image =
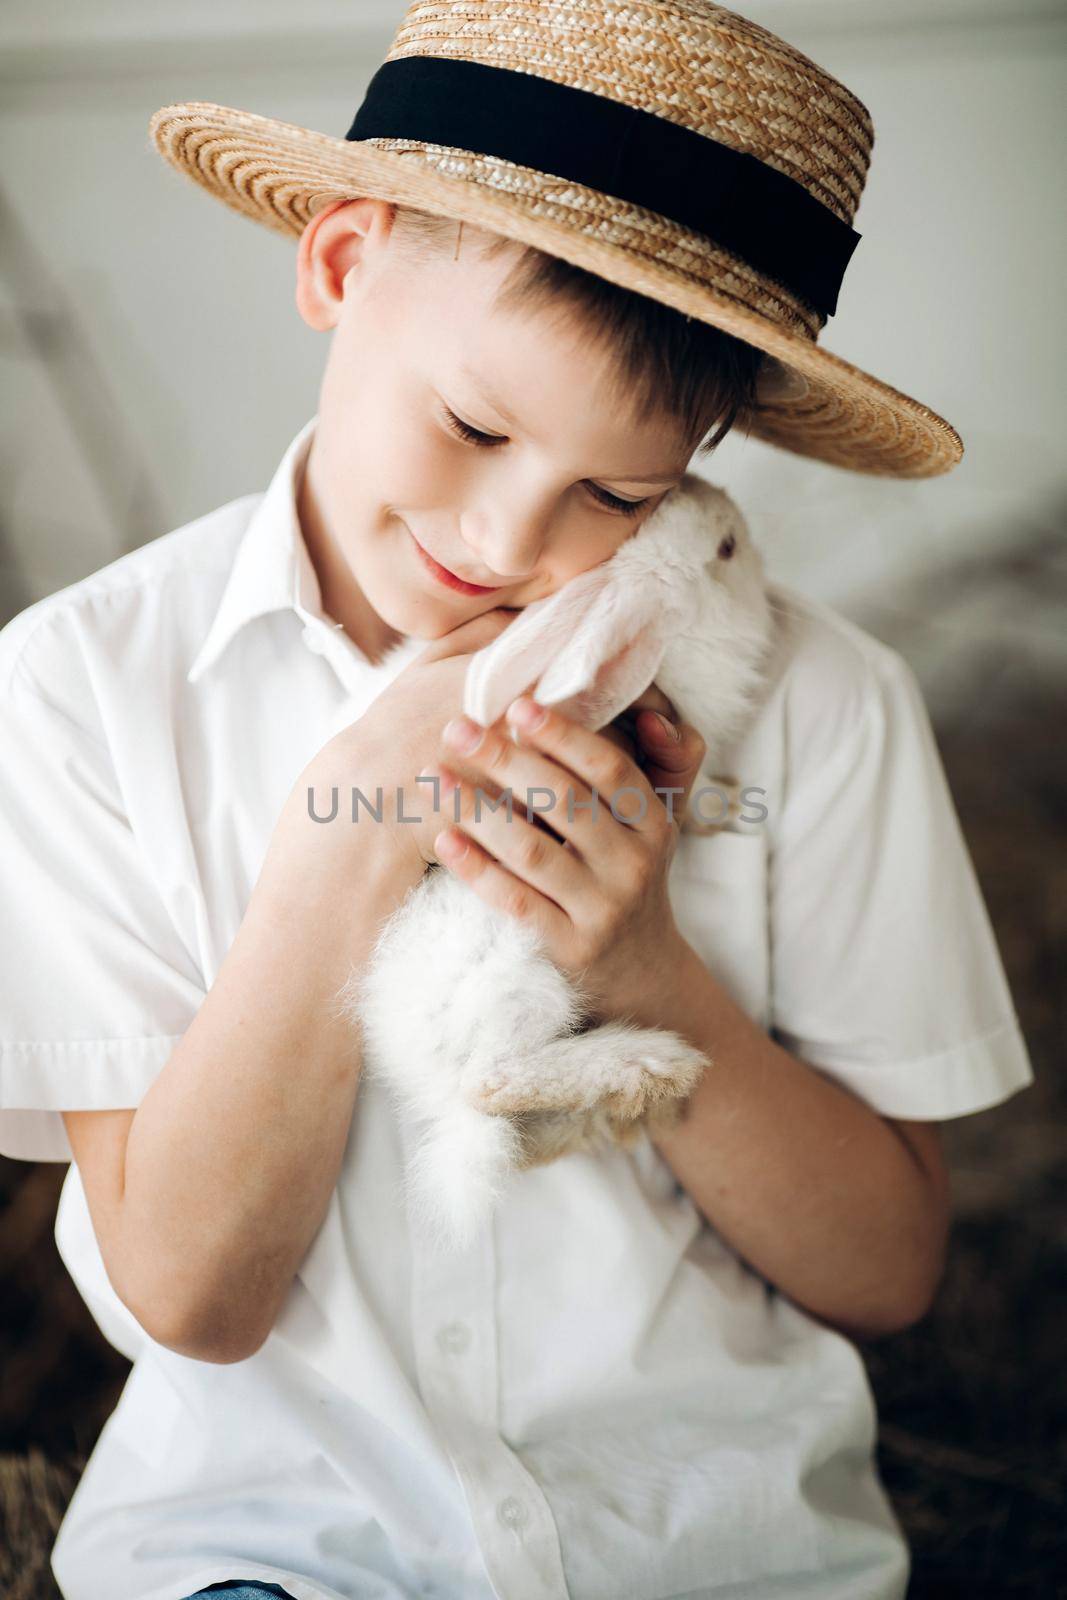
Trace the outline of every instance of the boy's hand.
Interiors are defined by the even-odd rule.
[[[675,926],[666,881],[678,838],[678,823],[707,748],[696,730],[682,725],[680,741],[657,740],[658,723],[648,708],[670,705],[654,687],[634,702],[636,730],[645,771],[607,730],[594,734],[554,708],[540,708],[528,695],[513,703],[502,722],[482,731],[475,749],[465,752],[442,735],[440,760],[428,771],[441,775],[441,831],[434,840],[436,858],[496,908],[531,923],[542,936],[550,959],[577,981],[601,1016],[624,1014],[636,988],[669,979],[686,943]],[[543,721],[534,729],[520,724],[519,714],[525,705],[543,713]],[[655,786],[681,790],[677,795],[656,795]]]
[[[601,731],[602,735],[612,738],[635,759],[654,789],[665,791],[677,788],[684,789],[684,793],[675,795],[663,794],[663,804],[671,800],[674,820],[680,825],[686,813],[692,787],[707,749],[696,729],[680,721],[670,700],[653,683],[614,722]],[[679,733],[677,741],[654,713],[661,713]]]
[[[443,825],[440,813],[433,813],[434,784],[415,781],[420,768],[438,754],[442,725],[462,707],[465,678],[473,655],[492,642],[519,613],[516,609],[499,607],[469,620],[429,643],[386,686],[357,720],[340,730],[314,756],[299,777],[287,803],[287,816],[279,846],[292,861],[293,876],[308,869],[336,879],[338,896],[351,898],[351,874],[367,851],[388,875],[399,893],[418,882],[434,857],[433,840]],[[349,788],[357,785],[373,805],[381,791],[382,821],[363,810],[356,826],[350,820]],[[308,789],[316,795],[320,814],[329,816],[333,789],[337,816],[329,827],[308,821]]]

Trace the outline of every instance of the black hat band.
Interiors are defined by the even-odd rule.
[[[861,236],[794,180],[756,158],[649,112],[535,75],[461,59],[411,55],[384,63],[374,75],[345,139],[397,138],[447,146],[501,158],[643,207],[708,237],[812,306],[824,319],[834,314],[843,275]]]

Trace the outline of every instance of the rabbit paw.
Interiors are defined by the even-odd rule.
[[[485,1073],[464,1086],[463,1092],[467,1102],[486,1114],[498,1116],[515,1116],[543,1109],[542,1103],[526,1078],[512,1076],[504,1069],[497,1068]]]
[[[707,1057],[678,1036],[650,1032],[635,1040],[635,1050],[625,1052],[621,1065],[623,1069],[616,1084],[601,1100],[601,1108],[613,1123],[628,1123],[656,1115],[692,1092],[708,1064]]]
[[[460,1088],[467,1103],[490,1115],[513,1117],[549,1111],[579,1112],[601,1107],[623,1122],[636,1120],[653,1108],[692,1091],[708,1063],[705,1055],[671,1032],[607,1026],[554,1042],[531,1056],[486,1064],[466,1074]]]

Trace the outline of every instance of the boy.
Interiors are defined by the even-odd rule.
[[[698,439],[741,418],[796,448],[870,470],[945,470],[949,427],[888,390],[878,404],[911,428],[861,430],[760,388],[761,352],[789,352],[812,400],[836,384],[876,394],[876,380],[842,375],[802,330],[833,300],[825,252],[778,258],[781,280],[697,235],[660,159],[661,115],[626,121],[626,162],[597,118],[657,94],[642,75],[670,62],[659,105],[704,105],[698,87],[768,83],[787,65],[821,109],[859,104],[789,47],[712,5],[645,7],[658,41],[554,4],[526,8],[528,28],[506,31],[492,2],[410,10],[390,60],[430,75],[380,81],[350,149],[280,125],[221,108],[174,107],[155,124],[162,149],[241,209],[300,217],[297,304],[309,325],[333,332],[317,415],[291,443],[269,488],[173,532],[21,614],[0,635],[5,905],[2,1149],[72,1162],[56,1227],[62,1255],[106,1334],[135,1364],[61,1527],[52,1563],[67,1600],[178,1600],[225,1583],[306,1600],[435,1594],[460,1597],[902,1596],[908,1552],[872,1464],[876,1417],[854,1336],[886,1335],[923,1315],[940,1279],[949,1219],[936,1120],[996,1103],[1030,1082],[1029,1060],[914,678],[899,656],[824,608],[775,585],[778,628],[765,698],[750,732],[713,764],[763,792],[767,820],[707,835],[669,820],[653,789],[677,786],[681,824],[706,752],[692,729],[657,734],[655,685],[640,698],[634,750],[549,713],[451,742],[467,662],[519,609],[612,554],[683,473]],[[591,977],[602,1012],[684,1031],[715,1063],[669,1137],[523,1172],[468,1252],[438,1255],[402,1203],[413,1132],[371,1079],[335,1001],[389,913],[434,859],[507,914],[534,919],[558,964]],[[596,825],[472,814],[473,785],[637,786],[652,802],[632,828],[601,808]],[[380,827],[315,824],[308,795],[350,784],[408,798]],[[569,202],[583,218],[613,206],[615,237],[568,222],[552,160],[550,109],[578,141]],[[452,773],[462,799],[459,825],[444,829],[416,779]],[[519,37],[525,71],[470,56],[471,42]],[[596,189],[581,134],[600,133],[615,188]],[[582,48],[615,62],[611,94],[589,89]],[[725,125],[683,148],[726,169]],[[646,220],[650,171],[670,208]],[[750,193],[781,197],[769,160]],[[331,162],[364,162],[339,195]],[[770,135],[781,109],[753,94]],[[559,253],[523,254],[538,229]],[[683,279],[697,309],[677,316]]]

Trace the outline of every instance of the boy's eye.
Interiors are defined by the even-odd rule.
[[[442,410],[446,424],[453,433],[467,443],[483,447],[494,447],[507,443],[507,436],[492,435],[473,428],[445,406]],[[625,515],[634,515],[648,503],[648,498],[628,501],[614,495],[592,483],[587,483],[586,487],[594,500],[609,509]]]
[[[507,442],[506,436],[499,436],[487,434],[473,428],[464,422],[452,412],[450,408],[444,406],[444,415],[446,424],[452,432],[467,442],[483,446],[496,446]]]
[[[588,482],[586,487],[594,499],[608,508],[626,515],[634,515],[649,503],[650,497],[632,501],[623,500],[594,484]]]

